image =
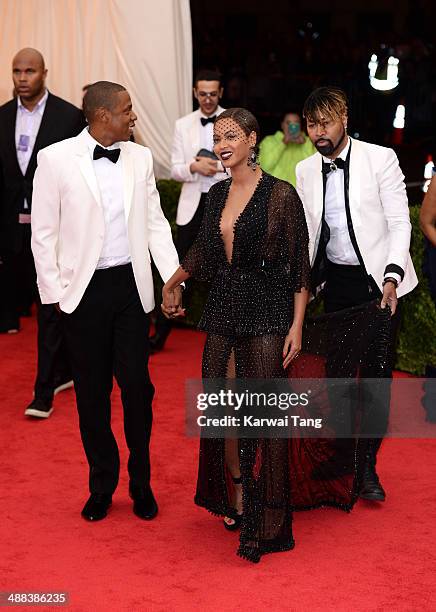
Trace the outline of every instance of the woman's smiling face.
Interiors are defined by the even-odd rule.
[[[256,145],[256,133],[252,132],[248,137],[243,130],[234,119],[228,118],[221,119],[218,117],[214,126],[214,151],[222,163],[225,168],[231,168],[242,163],[246,163],[250,153],[250,149]]]

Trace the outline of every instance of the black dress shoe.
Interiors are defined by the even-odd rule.
[[[375,466],[367,465],[364,470],[361,486],[359,492],[359,497],[366,500],[383,502],[386,498],[386,494],[381,484],[378,476],[375,470]]]
[[[107,494],[91,494],[82,511],[81,514],[83,518],[89,521],[98,521],[104,519],[107,515],[108,510],[111,505],[112,501],[112,496]]]
[[[381,444],[382,438],[366,439],[366,451],[364,457],[364,465],[359,492],[359,497],[366,500],[371,501],[383,502],[386,498],[386,494],[381,484],[378,476],[376,470],[377,452]]]
[[[152,491],[150,487],[142,489],[130,489],[130,496],[133,500],[133,511],[135,515],[144,520],[152,520],[158,514],[158,507]]]
[[[40,399],[34,399],[27,407],[24,414],[27,416],[31,416],[39,418],[48,418],[51,414],[53,412],[53,408],[51,402],[50,404]]]

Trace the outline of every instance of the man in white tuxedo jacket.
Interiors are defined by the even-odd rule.
[[[168,280],[178,267],[178,257],[171,236],[170,227],[162,212],[154,178],[151,151],[129,140],[136,119],[128,92],[120,85],[104,81],[89,86],[84,99],[84,112],[89,125],[77,136],[40,150],[34,182],[32,221],[32,248],[36,265],[38,286],[42,304],[55,304],[61,312],[72,365],[82,439],[89,465],[90,496],[82,511],[83,518],[94,521],[105,517],[118,482],[119,472],[118,448],[110,426],[110,396],[114,374],[121,389],[126,440],[130,453],[128,467],[134,512],[142,519],[152,519],[158,511],[150,485],[149,441],[151,432],[153,387],[148,374],[148,313],[154,306],[150,253],[164,281]]]
[[[171,178],[182,183],[182,187],[177,209],[176,221],[177,225],[177,236],[176,243],[179,259],[183,258],[195,240],[199,230],[203,216],[207,193],[212,185],[228,177],[224,169],[213,152],[213,127],[215,119],[224,109],[218,104],[223,92],[220,73],[209,70],[202,70],[196,75],[193,93],[199,104],[199,108],[176,121],[171,156]],[[162,349],[171,328],[171,323],[158,310],[156,325],[156,334],[150,338],[151,350],[156,351]],[[189,282],[184,297],[185,306],[189,303],[190,289]]]
[[[352,139],[347,134],[347,100],[344,92],[337,88],[323,87],[314,91],[306,101],[303,113],[307,121],[308,135],[319,152],[297,164],[297,189],[304,206],[309,232],[313,292],[323,286],[324,305],[326,312],[334,312],[373,300],[380,297],[382,307],[389,305],[392,311],[392,325],[391,350],[398,330],[399,316],[397,311],[398,298],[410,292],[417,285],[417,278],[409,252],[411,228],[404,178],[393,150]],[[375,469],[377,451],[381,443],[380,437],[368,441],[364,473],[359,497],[374,501],[384,501],[385,494]],[[386,427],[389,409],[386,405]]]

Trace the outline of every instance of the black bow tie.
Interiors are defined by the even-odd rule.
[[[120,149],[115,149],[109,150],[104,148],[97,144],[93,153],[93,160],[97,160],[104,157],[108,159],[113,163],[117,163],[120,155]]]
[[[339,158],[336,159],[329,162],[324,162],[323,160],[322,169],[322,173],[327,175],[328,174],[332,171],[336,171],[338,169],[344,169],[346,164],[346,163],[343,159]]]
[[[202,125],[202,126],[206,126],[209,123],[214,123],[216,118],[216,115],[214,115],[214,116],[206,118],[202,117],[200,118]]]

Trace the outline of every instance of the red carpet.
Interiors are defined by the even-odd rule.
[[[436,610],[436,527],[436,440],[386,440],[381,452],[379,470],[388,494],[388,502],[377,507],[360,501],[350,515],[330,509],[297,514],[294,521],[295,551],[265,556],[259,565],[248,564],[235,555],[237,535],[225,532],[219,520],[193,505],[198,441],[184,436],[184,379],[199,376],[203,337],[198,332],[175,330],[164,352],[152,358],[151,371],[156,390],[152,447],[153,485],[161,509],[158,518],[149,524],[140,521],[132,513],[127,491],[126,450],[123,438],[119,394],[114,392],[113,423],[122,454],[122,475],[109,517],[100,523],[90,525],[80,518],[80,510],[87,497],[87,469],[79,433],[72,389],[56,396],[54,414],[46,421],[25,419],[23,410],[31,398],[35,367],[35,320],[24,320],[23,332],[15,336],[0,336],[0,392],[2,445],[1,498],[2,520],[1,591],[59,591],[69,593],[69,610],[92,611],[254,610],[365,611],[374,610]]]

